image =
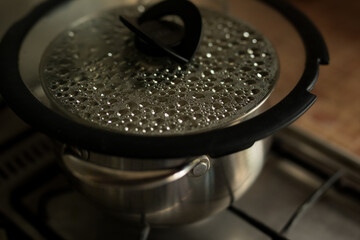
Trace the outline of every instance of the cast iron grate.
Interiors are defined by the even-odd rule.
[[[45,171],[49,166],[53,165],[54,155],[52,148],[52,144],[46,136],[38,133],[32,129],[28,129],[12,137],[0,145],[0,239],[33,239],[35,236],[31,236],[32,230],[26,233],[25,229],[32,229],[32,220],[26,218],[22,212],[16,212],[16,203],[18,199],[16,192],[19,187],[28,184],[32,176],[40,174]]]
[[[228,210],[247,221],[249,223],[274,240],[286,240],[286,234],[295,223],[300,219],[302,215],[314,205],[320,198],[322,196],[327,192],[327,190],[331,188],[344,174],[342,170],[340,170],[333,175],[325,182],[307,199],[300,205],[285,225],[280,232],[278,232],[271,228],[267,226],[257,219],[252,217],[234,206],[229,206]]]

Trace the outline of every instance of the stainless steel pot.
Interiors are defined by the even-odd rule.
[[[59,110],[47,96],[40,82],[39,66],[47,44],[79,17],[89,15],[86,7],[98,9],[98,5],[90,4],[86,1],[75,1],[71,4],[58,7],[59,11],[51,12],[52,17],[41,19],[46,13],[45,9],[54,9],[50,0],[11,28],[5,36],[0,49],[1,71],[5,76],[1,84],[3,96],[22,118],[58,140],[76,147],[64,146],[61,161],[80,191],[110,212],[135,221],[146,219],[151,225],[175,225],[193,222],[214,214],[224,209],[241,195],[257,177],[263,164],[269,140],[264,138],[283,127],[289,124],[306,111],[315,100],[315,96],[309,93],[317,77],[319,63],[326,63],[328,57],[326,49],[321,37],[313,26],[296,11],[288,6],[276,6],[284,13],[289,12],[286,17],[295,25],[305,43],[306,55],[302,54],[306,60],[304,74],[288,76],[280,73],[280,77],[287,81],[291,78],[301,81],[279,103],[266,111],[252,112],[245,124],[239,124],[238,119],[219,129],[181,135],[161,137],[153,136],[128,135],[73,119]],[[289,64],[288,59],[294,59],[294,53],[286,49],[281,50],[280,60],[289,68],[299,72],[298,64]],[[276,33],[271,40],[283,39],[284,33]],[[301,41],[297,38],[294,49],[302,49]],[[279,29],[275,18],[269,16],[269,23],[275,21],[273,28]],[[107,7],[118,5],[117,1],[109,0]],[[171,149],[165,153],[161,152],[164,143]],[[270,26],[263,29],[267,33],[275,33]],[[256,16],[256,7],[264,4],[258,3],[251,15]],[[160,159],[149,159],[148,153]],[[170,157],[195,156],[186,158],[166,158]],[[223,157],[212,158],[214,153]],[[98,11],[90,8],[91,14]],[[298,16],[295,21],[291,16]],[[297,57],[300,61],[302,66],[302,58]],[[78,148],[79,146],[92,152]]]
[[[111,155],[102,154],[70,146],[65,146],[61,155],[61,163],[74,181],[77,188],[86,196],[107,211],[120,217],[129,220],[139,222],[145,217],[147,222],[152,225],[166,226],[186,224],[200,220],[217,213],[225,209],[245,192],[256,178],[261,170],[270,139],[257,141],[252,147],[245,150],[217,158],[213,158],[207,155],[173,159],[143,159],[127,158]],[[26,76],[25,82],[36,97],[55,111],[63,113],[60,105],[54,103],[46,90],[46,86],[41,88],[37,79],[42,77],[30,77]],[[260,102],[243,116],[224,127],[241,122],[258,114],[266,109],[267,104],[263,104],[272,91],[272,87],[263,97]],[[225,2],[208,1],[209,7],[222,11],[226,10]],[[35,38],[39,35],[35,29],[30,35],[29,39]],[[53,22],[47,22],[38,29],[47,28]],[[82,21],[86,21],[89,17],[85,17]],[[60,18],[55,16],[54,21]],[[31,69],[30,65],[25,67]],[[74,121],[79,121],[75,117]],[[46,37],[50,39],[54,37]],[[44,52],[43,48],[40,52]]]
[[[216,158],[206,155],[174,159],[148,159],[126,158],[113,155],[100,154],[69,146],[64,147],[62,155],[62,163],[81,192],[111,213],[126,219],[138,222],[145,218],[150,225],[166,226],[186,224],[200,220],[219,212],[223,210],[244,193],[256,178],[262,168],[269,140],[261,140],[246,150]],[[245,110],[242,116],[230,121],[226,125],[222,125],[220,120],[216,128],[227,127],[238,123],[254,116],[265,108],[263,104],[271,91],[277,75],[277,59],[270,61],[272,66],[270,91],[263,85],[264,96],[258,98],[258,103],[249,110]],[[42,76],[44,82],[44,89],[54,109],[65,114],[76,121],[82,121],[67,112],[62,105],[63,102],[55,97],[47,80],[45,72]],[[143,63],[138,61],[159,76],[163,73],[157,73],[158,64]],[[104,124],[98,122],[102,128],[111,127],[111,130],[124,131],[122,126],[114,129],[113,122]],[[81,36],[88,36],[87,31],[80,27],[72,31]],[[122,72],[135,72],[136,65],[132,66],[128,69],[121,68]],[[49,50],[45,55],[44,59],[51,59],[53,55]],[[136,109],[138,119],[143,118],[145,114]],[[175,77],[182,82],[172,85],[174,86],[186,82],[186,78]],[[45,60],[43,69],[54,68],[46,63],[51,61]],[[128,85],[132,84],[134,78],[142,78],[142,74],[131,78]],[[178,100],[168,96],[170,100],[168,104],[172,104]],[[124,76],[122,87],[127,88],[126,80]],[[172,134],[185,134],[187,130],[179,132],[172,132]],[[106,29],[107,25],[100,22],[101,29]],[[270,55],[274,55],[270,49],[264,47]],[[98,41],[94,40],[94,44],[101,46]],[[85,37],[84,45],[89,44]],[[195,104],[201,104],[199,98]],[[223,76],[214,75],[219,79]],[[199,70],[196,75],[202,75]],[[98,32],[92,39],[96,39]],[[228,39],[229,43],[235,39]],[[113,49],[106,51],[113,53]],[[186,70],[179,74],[186,74]],[[121,96],[127,95],[120,92]],[[55,42],[54,45],[62,45]],[[147,98],[153,98],[150,94]],[[120,56],[118,62],[122,61]],[[247,69],[256,68],[252,66]],[[214,81],[214,84],[221,84]],[[89,106],[84,106],[85,110]],[[196,61],[203,64],[200,60]],[[210,100],[207,104],[211,104]],[[161,117],[159,113],[157,117]]]
[[[107,211],[128,220],[140,222],[145,217],[146,221],[153,226],[168,226],[186,224],[200,220],[222,211],[243,194],[251,185],[261,171],[269,144],[271,139],[266,139],[257,142],[248,149],[219,158],[212,158],[206,155],[193,158],[152,160],[123,158],[87,152],[64,146],[62,162],[65,167],[81,192]]]

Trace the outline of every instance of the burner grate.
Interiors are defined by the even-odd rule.
[[[332,176],[322,185],[305,201],[299,207],[294,213],[286,224],[283,228],[279,233],[270,228],[258,220],[248,215],[244,212],[231,205],[228,209],[233,213],[244,219],[252,225],[270,237],[274,240],[284,240],[288,239],[285,236],[290,229],[301,217],[305,212],[319,200],[319,198],[325,194],[327,190],[328,190],[345,174],[341,169]]]
[[[0,145],[0,239],[37,239],[40,235],[31,222],[26,219],[22,212],[16,211],[15,203],[17,200],[16,193],[16,189],[29,181],[33,175],[45,170],[49,165],[53,164],[54,156],[53,151],[51,151],[51,143],[47,137],[31,129],[20,133],[17,135],[12,137]]]

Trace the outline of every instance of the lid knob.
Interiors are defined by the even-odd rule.
[[[182,63],[186,63],[190,61],[198,48],[202,31],[202,20],[201,15],[197,7],[189,1],[185,0],[166,0],[151,7],[147,10],[138,18],[133,18],[122,15],[120,19],[126,27],[127,27],[137,35],[136,44],[141,50],[149,54],[157,56],[162,55],[167,55]],[[163,19],[166,16],[170,16],[171,15],[177,16],[183,21],[183,26],[171,21]]]

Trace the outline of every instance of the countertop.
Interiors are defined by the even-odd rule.
[[[335,0],[289,0],[296,6],[306,14],[316,25],[322,33],[327,44],[330,56],[330,65],[320,68],[320,77],[313,91],[318,96],[318,100],[310,110],[294,124],[296,126],[320,138],[331,142],[337,146],[360,157],[360,50],[360,1],[348,0],[344,0],[340,2]]]

